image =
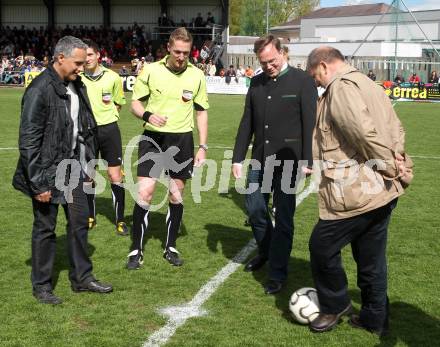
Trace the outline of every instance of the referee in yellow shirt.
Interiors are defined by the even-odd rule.
[[[171,33],[167,47],[170,54],[160,61],[145,65],[134,86],[131,108],[133,114],[144,121],[145,130],[143,134],[146,138],[140,141],[138,152],[139,162],[137,172],[139,187],[138,198],[133,211],[133,234],[131,250],[128,256],[127,268],[131,270],[138,269],[143,262],[143,240],[148,228],[148,220],[149,208],[155,189],[157,179],[164,169],[170,178],[169,189],[169,205],[166,221],[167,239],[163,256],[171,265],[179,266],[183,263],[176,248],[176,241],[183,214],[183,192],[186,180],[191,178],[193,166],[198,166],[205,160],[207,148],[208,116],[207,110],[209,107],[204,73],[188,61],[193,39],[185,28],[178,28]],[[199,138],[199,145],[195,157],[192,131],[194,126],[194,111],[195,109]],[[171,158],[163,157],[164,153],[176,153],[172,150],[180,150]]]
[[[118,74],[106,68],[99,64],[100,55],[98,46],[95,42],[86,39],[84,41],[88,47],[85,71],[82,76],[82,81],[86,86],[87,92],[98,127],[98,149],[101,156],[108,164],[108,168],[107,172],[111,185],[113,204],[115,212],[116,233],[123,236],[128,235],[129,231],[124,221],[125,199],[125,192],[123,186],[123,176],[121,168],[122,162],[122,144],[120,131],[117,122],[119,118],[119,112],[121,108],[126,102],[121,79]],[[94,194],[89,194],[88,198],[90,214],[89,222],[89,226],[92,227],[96,224],[96,219],[95,198]]]

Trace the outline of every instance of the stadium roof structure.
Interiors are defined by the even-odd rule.
[[[164,1],[158,0],[109,0],[109,3],[114,5],[118,4],[131,5],[159,5],[165,1],[167,6],[179,4],[177,5],[216,5],[228,2],[224,0],[168,0]],[[44,4],[52,2],[56,5],[76,5],[81,4],[88,5],[101,4],[103,0],[35,0],[1,0],[1,5],[37,5]]]
[[[118,26],[126,26],[130,23],[137,22],[150,27],[154,26],[160,13],[165,13],[176,20],[183,19],[189,23],[197,12],[205,14],[211,12],[216,18],[216,24],[226,28],[228,24],[228,18],[229,0],[1,0],[1,15],[0,24],[12,26],[21,25],[28,27],[46,25],[50,27],[78,24],[79,25],[101,25],[105,27]],[[69,7],[73,10],[69,14]]]

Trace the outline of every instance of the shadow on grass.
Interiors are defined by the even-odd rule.
[[[247,213],[245,207],[245,195],[240,194],[233,188],[229,188],[228,192],[226,193],[220,193],[217,195],[221,198],[225,198],[230,200],[240,209],[246,214]]]
[[[166,215],[156,211],[149,213],[148,222],[148,228],[144,236],[143,241],[143,248],[147,247],[148,240],[152,239],[156,239],[161,241],[161,246],[164,250],[166,243],[167,238]],[[187,230],[184,223],[182,221],[178,235],[177,240],[178,245],[179,238],[187,235]],[[183,220],[185,220],[185,216],[184,214]]]
[[[101,216],[104,216],[111,224],[115,224],[115,213],[113,205],[112,198],[111,197],[105,198],[107,197],[97,196],[95,200],[95,204],[98,226]],[[131,227],[132,223],[132,215],[127,215],[127,208],[125,208],[124,215],[124,221],[127,225],[127,226]],[[126,200],[127,198],[129,196],[126,196]]]
[[[380,338],[380,342],[374,347],[392,347],[402,343],[406,346],[410,347],[429,346],[433,346],[437,344],[440,339],[440,319],[439,319],[428,314],[418,307],[404,302],[398,301],[396,302],[390,301],[390,330],[388,335]],[[349,292],[353,301],[360,303],[360,290],[353,290]]]
[[[310,266],[310,262],[305,260],[291,257],[288,264],[289,271],[287,280],[280,292],[275,295],[275,305],[282,313],[283,318],[289,321],[293,321],[289,308],[289,299],[295,290],[305,287],[314,287]],[[267,275],[268,271],[268,264],[266,263],[260,270],[252,273],[256,281],[260,283],[261,291],[264,291],[264,286],[268,279]]]
[[[67,271],[70,269],[70,265],[68,257],[67,248],[67,237],[66,233],[56,237],[56,251],[53,271],[52,278],[52,285],[54,289],[56,288],[61,271]],[[93,254],[96,248],[92,244],[88,243],[88,254],[90,258]],[[25,264],[31,267],[32,263],[32,259],[30,258],[25,261]]]
[[[228,192],[226,193],[220,193],[219,192],[218,197],[231,200],[235,205],[237,207],[243,212],[245,216],[243,220],[243,225],[246,227],[250,227],[250,225],[247,218],[247,212],[245,206],[245,195],[240,194],[233,188],[229,188]]]
[[[207,243],[210,250],[214,252],[218,251],[218,245],[220,242],[224,254],[228,259],[232,259],[238,252],[253,236],[251,229],[244,219],[245,225],[249,228],[245,229],[239,229],[217,224],[207,224],[205,227],[208,231]],[[275,296],[276,307],[282,312],[282,316],[289,321],[293,321],[288,307],[290,297],[295,290],[304,287],[314,287],[311,275],[310,262],[304,260],[291,257],[289,261],[289,276],[281,292]],[[246,214],[244,195],[237,193],[234,189],[230,189],[228,193],[219,194],[220,197],[229,199]],[[264,286],[268,280],[267,275],[268,269],[267,264],[258,271],[252,273],[255,279],[260,285],[263,292]],[[243,233],[246,230],[250,232]]]
[[[222,251],[224,256],[228,259],[234,258],[237,254],[249,241],[253,236],[248,230],[224,225],[220,224],[206,224],[205,227],[208,233],[207,238],[207,245],[210,251],[214,253],[218,252],[220,247]]]

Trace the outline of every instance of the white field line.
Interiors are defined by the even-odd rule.
[[[436,160],[440,160],[440,156],[436,156],[418,155],[410,155],[412,159],[413,158],[419,159]],[[232,147],[224,146],[209,146],[209,149],[226,150],[233,150],[233,148]],[[0,147],[0,151],[18,150],[18,148],[16,147]],[[123,148],[137,148],[137,146],[123,146]],[[250,145],[249,148],[252,148],[252,145]],[[195,148],[199,148],[196,145]]]
[[[210,144],[209,149],[218,149],[233,150],[233,147],[228,146],[224,146],[220,145],[212,146]],[[123,146],[123,148],[136,148],[139,146]],[[248,148],[252,148],[252,145],[249,145]],[[194,148],[198,148],[198,146],[194,146]]]
[[[166,307],[157,311],[162,315],[168,318],[167,324],[155,332],[144,342],[143,347],[159,347],[166,343],[175,333],[178,328],[185,324],[188,319],[194,317],[199,317],[207,314],[207,311],[201,307],[214,293],[222,283],[226,281],[230,275],[234,273],[240,266],[257,247],[254,238],[248,242],[248,243],[240,252],[199,290],[192,300],[187,303],[182,305]],[[298,195],[296,202],[297,207],[315,188],[314,184],[310,184],[305,190]]]
[[[423,159],[427,159],[440,160],[440,156],[432,156],[416,155],[410,155],[411,158]]]
[[[440,160],[440,156],[417,155],[416,155],[411,155],[410,154],[411,158],[436,160]],[[229,150],[233,150],[233,147],[223,146],[209,146],[209,149],[217,149],[222,150],[220,149]],[[17,150],[19,149],[16,147],[0,147],[0,151]],[[138,146],[123,146],[123,148],[135,148]],[[252,148],[252,145],[250,145],[249,148]],[[196,145],[195,148],[198,148]]]

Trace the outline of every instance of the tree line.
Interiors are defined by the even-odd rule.
[[[230,35],[260,36],[266,33],[266,19],[267,5],[269,2],[269,28],[303,16],[314,10],[319,4],[321,0],[230,0],[230,14],[229,12]]]

